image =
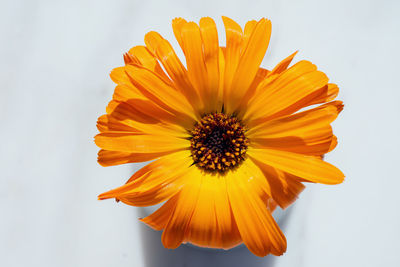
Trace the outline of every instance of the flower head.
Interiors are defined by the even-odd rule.
[[[229,249],[243,242],[255,255],[262,256],[269,254],[280,255],[286,251],[286,240],[271,214],[277,206],[285,208],[293,202],[304,188],[303,182],[330,184],[342,183],[344,176],[342,172],[322,159],[323,155],[335,148],[337,141],[330,124],[343,108],[342,101],[333,101],[338,93],[338,87],[328,82],[328,77],[309,61],[301,61],[289,67],[295,53],[286,58],[271,70],[260,67],[270,39],[271,23],[266,19],[246,22],[244,30],[230,18],[223,17],[226,35],[226,47],[220,47],[216,25],[211,18],[202,18],[198,24],[179,18],[173,20],[173,31],[186,57],[186,67],[179,59],[168,41],[155,32],[149,32],[145,37],[145,46],[135,46],[124,55],[125,66],[113,69],[111,79],[117,84],[112,100],[106,109],[107,113],[98,119],[99,134],[94,139],[100,149],[98,160],[101,165],[106,166],[154,160],[134,174],[125,185],[100,195],[99,199],[114,198],[132,206],[147,206],[165,202],[157,211],[141,220],[156,230],[163,230],[162,241],[166,248],[176,248],[183,242],[189,242],[199,246]]]

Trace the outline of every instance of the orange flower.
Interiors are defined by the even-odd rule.
[[[270,39],[271,23],[266,19],[246,22],[244,30],[230,18],[223,17],[226,34],[226,47],[219,47],[217,28],[213,20],[207,17],[201,19],[199,25],[179,18],[173,20],[173,31],[186,57],[186,66],[182,64],[168,41],[155,32],[149,32],[145,37],[145,46],[135,46],[124,55],[125,66],[116,68],[111,73],[112,80],[117,84],[113,97],[106,110],[107,114],[100,117],[98,121],[99,134],[95,137],[96,144],[101,148],[98,160],[101,165],[106,166],[154,160],[134,174],[125,185],[100,195],[99,199],[114,198],[132,206],[147,206],[165,202],[162,207],[142,221],[158,231],[163,229],[162,242],[166,248],[176,248],[183,242],[189,242],[199,246],[229,249],[243,242],[255,255],[264,256],[268,254],[281,255],[286,251],[286,240],[271,214],[278,204],[282,209],[290,205],[304,188],[303,182],[337,184],[343,182],[344,176],[337,168],[322,160],[323,155],[335,148],[337,141],[330,124],[343,108],[342,101],[331,101],[338,95],[338,87],[328,82],[328,77],[309,61],[301,61],[289,67],[295,53],[286,58],[270,71],[260,67]],[[298,113],[303,108],[321,104]]]

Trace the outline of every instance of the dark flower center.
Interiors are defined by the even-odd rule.
[[[195,127],[191,132],[191,150],[193,159],[195,164],[202,169],[209,172],[215,172],[224,173],[228,170],[235,167],[243,161],[245,157],[248,144],[248,140],[245,136],[245,130],[240,122],[236,117],[227,115],[222,113],[213,113],[203,117],[195,126]]]

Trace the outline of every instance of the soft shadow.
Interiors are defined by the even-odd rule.
[[[227,251],[226,250],[199,248],[192,245],[182,245],[176,249],[173,250],[164,248],[161,242],[161,231],[155,231],[144,224],[140,224],[140,229],[144,255],[145,267],[226,267],[242,267],[244,266],[249,267],[274,266],[277,257],[270,255],[263,258],[253,255],[243,244],[237,247]],[[276,211],[277,213],[282,212],[277,220],[277,222],[284,232],[292,210],[292,206],[284,211],[278,210]],[[140,207],[139,214],[142,218],[148,215],[146,210]]]

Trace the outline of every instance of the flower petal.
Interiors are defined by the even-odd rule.
[[[100,132],[115,131],[122,131],[135,132],[139,132],[139,131],[131,126],[131,125],[123,123],[123,122],[112,117],[108,115],[103,115],[98,118],[97,125],[97,127]]]
[[[146,206],[158,204],[170,198],[174,195],[179,192],[183,185],[182,179],[192,163],[189,151],[180,151],[163,157],[147,165],[135,173],[126,184],[122,186],[99,195],[99,199],[115,198],[129,205],[138,206]]]
[[[155,32],[149,32],[145,37],[145,42],[150,51],[155,54],[164,67],[169,76],[172,80],[176,89],[178,89],[191,103],[193,108],[197,111],[203,107],[199,96],[197,92],[191,83],[189,79],[188,74],[186,69],[177,56],[170,43]]]
[[[105,150],[101,149],[98,153],[98,163],[102,166],[104,167],[118,165],[128,163],[146,162],[160,157],[170,153],[170,152],[144,153],[133,153],[117,151],[113,151]]]
[[[223,193],[218,191],[216,186],[218,178],[214,176],[203,174],[199,170],[195,170],[196,175],[203,178],[199,190],[198,200],[188,226],[186,233],[185,240],[190,242],[198,246],[205,247],[219,248],[222,247],[221,237],[219,235],[217,224],[217,220],[215,208],[215,195]],[[194,166],[194,168],[198,168]]]
[[[157,210],[153,213],[146,217],[141,219],[140,220],[155,230],[161,230],[165,228],[172,213],[175,210],[177,202],[178,197],[176,194],[175,196],[171,198],[163,205]]]
[[[188,22],[185,19],[181,18],[175,18],[174,20],[173,18],[172,24],[173,30],[175,37],[178,42],[180,46],[184,53],[184,46],[182,38],[182,30],[183,26]]]
[[[148,102],[148,99],[144,96],[142,94],[139,90],[132,85],[121,84],[116,86],[113,95],[113,100],[120,101],[126,101],[129,99],[138,99],[146,101],[147,100]]]
[[[107,114],[109,114],[116,119],[122,121],[126,119],[129,119],[144,123],[156,123],[161,122],[159,118],[155,117],[162,109],[149,100],[129,99],[129,102],[120,102],[114,100],[110,101],[106,109]],[[140,110],[136,105],[132,105],[128,103],[136,103],[136,102],[141,103],[145,106],[148,107],[146,111],[160,111],[153,114],[144,113],[146,110]]]
[[[192,120],[188,121],[187,118],[178,116],[180,114],[173,114],[163,109],[151,101],[147,100],[135,99],[129,99],[123,102],[115,101],[110,101],[109,105],[108,105],[106,110],[109,115],[116,119],[120,121],[131,121],[148,124],[164,123],[168,123],[172,126],[173,125],[177,128],[181,127],[181,131],[185,129],[190,129],[193,125]]]
[[[200,23],[201,36],[203,43],[203,47],[204,59],[206,66],[207,71],[208,89],[208,93],[206,99],[210,106],[210,111],[214,111],[219,110],[217,104],[218,104],[219,84],[220,80],[219,57],[219,45],[217,28],[215,23],[213,19],[207,17],[205,18],[201,18]]]
[[[224,103],[227,103],[230,95],[230,91],[233,79],[237,68],[239,63],[243,41],[243,32],[241,27],[236,22],[231,19],[227,17],[224,16],[222,17],[225,28],[226,36],[225,63],[224,82]]]
[[[283,209],[287,207],[295,201],[297,197],[303,190],[305,188],[303,184],[297,180],[295,176],[284,172],[274,168],[259,161],[255,159],[251,158],[251,159],[260,169],[263,173],[271,189],[271,196],[277,203]]]
[[[203,49],[200,28],[196,23],[192,22],[187,22],[182,28],[181,35],[185,53],[188,73],[191,83],[196,89],[202,99],[202,102],[205,103],[209,101],[210,91],[209,91],[207,71],[203,54]],[[206,110],[205,112],[207,113],[210,111]]]
[[[270,72],[269,70],[263,68],[259,68],[250,86],[243,97],[237,113],[239,117],[242,117],[242,114],[244,114],[246,110],[247,105],[250,99],[256,94],[256,90],[261,82],[263,82],[266,78]]]
[[[117,131],[134,132],[136,133],[161,135],[166,134],[176,137],[189,138],[190,136],[186,129],[176,124],[172,123],[168,123],[162,122],[150,124],[136,121],[131,117],[126,116],[123,111],[119,112],[118,106],[110,115],[106,114],[98,118],[97,126],[100,132]]]
[[[267,147],[285,150],[298,153],[302,153],[314,155],[319,155],[324,154],[330,151],[332,142],[337,142],[332,133],[330,123],[335,120],[340,111],[344,108],[341,101],[335,101],[303,112],[266,122],[258,125],[248,131],[247,135],[251,140],[254,147]]]
[[[103,149],[108,150],[125,152],[134,153],[154,153],[187,149],[190,147],[190,141],[183,139],[166,135],[158,135],[140,134],[133,132],[107,132],[96,135],[95,140],[96,145]]]
[[[217,101],[217,110],[222,111],[222,108],[224,105],[223,101],[224,97],[224,91],[225,67],[225,58],[223,50],[225,48],[220,47],[219,50],[219,81],[218,94],[216,95]]]
[[[281,255],[286,249],[286,240],[284,236],[276,223],[262,198],[253,192],[258,190],[258,185],[254,183],[254,177],[245,166],[243,163],[236,171],[231,173],[226,179],[229,198],[234,216],[240,233],[243,240],[246,245],[251,252],[258,256],[265,256],[270,253],[277,255]]]
[[[249,147],[247,152],[250,157],[270,166],[302,178],[308,181],[325,184],[337,184],[343,182],[344,178],[344,174],[334,166],[316,157],[303,155],[289,152],[270,149],[257,149]]]
[[[170,112],[187,118],[187,120],[193,119],[193,120],[197,119],[192,108],[184,96],[175,90],[169,85],[166,83],[154,73],[146,69],[136,65],[127,65],[125,69],[132,82],[142,93],[144,95],[158,105],[164,109]]]
[[[197,203],[189,224],[185,240],[199,246],[205,247],[229,249],[241,243],[241,238],[238,230],[233,218],[226,189],[226,182],[224,176],[208,174],[202,172],[195,166],[193,166],[194,175],[201,177],[203,177]]]
[[[245,45],[244,47],[246,47],[251,35],[253,32],[258,22],[259,21],[253,20],[249,21],[245,24],[245,25],[243,37],[244,37],[244,41]]]
[[[307,61],[301,61],[283,72],[275,79],[273,81],[266,84],[262,83],[258,86],[263,87],[257,89],[257,93],[249,103],[244,119],[247,120],[250,125],[254,125],[261,122],[280,116],[288,115],[310,103],[316,96],[314,95],[320,93],[319,89],[323,88],[327,84],[328,80],[327,76],[323,72],[317,71],[315,65]],[[264,104],[268,102],[268,106]]]
[[[111,79],[117,84],[117,85],[114,92],[113,99],[120,100],[125,100],[131,98],[136,98],[140,99],[147,100],[147,99],[131,82],[128,76],[125,71],[125,67],[117,67],[112,70],[110,74]]]
[[[162,242],[165,247],[173,249],[178,247],[185,239],[185,234],[191,218],[195,208],[198,202],[198,198],[199,192],[202,182],[203,176],[193,175],[190,168],[187,174],[187,178],[190,177],[190,179],[185,179],[185,185],[179,193],[179,197],[177,201],[176,207],[171,216],[163,232],[162,237]]]
[[[125,71],[125,67],[117,67],[112,70],[110,74],[110,77],[115,83],[121,85],[119,84],[131,85],[131,84],[130,80]]]
[[[297,51],[295,52],[283,60],[278,64],[274,67],[274,68],[270,73],[269,75],[274,75],[279,74],[286,70],[296,54],[299,52]]]
[[[336,147],[337,143],[337,138],[333,135],[331,130],[327,127],[328,128],[323,129],[327,131],[317,131],[321,136],[319,139],[305,140],[298,137],[292,137],[272,138],[273,139],[266,138],[254,139],[251,145],[255,148],[267,148],[286,151],[301,154],[315,156],[321,156],[331,151]]]
[[[140,65],[156,73],[162,77],[166,82],[170,82],[170,80],[161,67],[157,60],[151,52],[144,46],[135,46],[129,50],[129,54],[133,55],[135,59],[136,58]]]
[[[271,32],[271,21],[262,18],[257,24],[251,34],[242,54],[230,88],[230,95],[227,103],[227,109],[228,113],[231,111],[235,111],[254,79],[261,63],[267,50],[269,43]]]
[[[215,200],[215,213],[217,221],[218,233],[221,239],[222,248],[229,249],[236,246],[242,242],[242,240],[238,229],[231,209],[228,195],[226,187],[226,177],[220,177],[215,180],[215,188],[219,193],[214,195]]]
[[[319,95],[310,103],[310,105],[324,103],[334,100],[337,96],[339,92],[339,89],[337,85],[332,83],[328,83],[323,89]]]
[[[168,122],[168,118],[160,117],[166,120],[154,123],[142,122],[136,120],[132,117],[127,116],[126,114],[129,114],[129,110],[124,112],[125,107],[116,107],[113,112],[108,115],[104,115],[99,118],[97,125],[100,132],[115,131],[119,131],[134,132],[144,134],[163,135],[167,134],[173,137],[187,138],[191,137],[185,128],[180,126],[176,124],[177,120],[172,120],[171,119],[172,123]],[[157,113],[151,115],[157,116]],[[126,104],[126,102],[119,104]],[[139,102],[133,102],[136,103],[141,103]]]

